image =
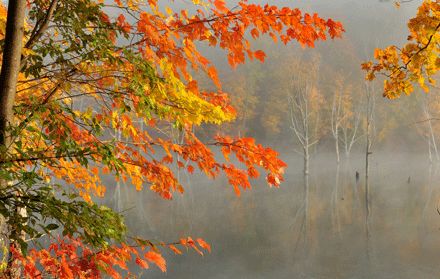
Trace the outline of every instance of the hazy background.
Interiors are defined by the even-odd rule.
[[[440,107],[435,88],[430,96],[418,91],[411,96],[392,101],[382,98],[381,81],[368,87],[374,98],[371,168],[369,186],[365,184],[364,169],[366,87],[359,63],[373,58],[374,48],[403,43],[408,35],[406,25],[409,18],[415,15],[419,1],[403,4],[398,10],[391,1],[363,0],[316,0],[312,1],[270,1],[280,6],[299,7],[308,12],[318,12],[320,16],[342,21],[346,30],[343,39],[318,44],[314,49],[303,49],[295,45],[275,45],[267,38],[259,39],[254,46],[267,52],[267,63],[252,62],[231,70],[222,51],[206,49],[206,53],[218,66],[225,90],[231,93],[234,102],[240,112],[237,121],[221,127],[203,127],[195,132],[200,136],[219,133],[254,137],[277,150],[288,164],[285,181],[279,189],[268,188],[263,179],[254,183],[252,191],[245,191],[241,198],[236,197],[224,177],[212,181],[201,175],[178,174],[186,190],[185,195],[177,195],[173,201],[163,200],[150,191],[137,192],[131,187],[108,187],[111,206],[125,215],[131,234],[154,240],[173,241],[185,236],[202,237],[212,245],[212,253],[201,257],[192,250],[179,257],[166,252],[168,271],[164,274],[154,267],[143,274],[143,278],[403,278],[438,278],[440,274],[440,217],[436,209],[440,192],[438,165],[433,145],[440,131],[438,122],[425,122],[427,118],[436,117]],[[317,110],[316,135],[320,142],[312,148],[310,175],[304,178],[302,157],[293,150],[301,150],[290,128],[288,98],[291,93],[289,79],[312,62],[319,61],[313,83],[322,100]],[[348,159],[343,156],[338,166],[335,160],[335,145],[330,128],[331,108],[338,81],[342,79],[343,89],[349,93],[352,113],[359,116],[358,138]],[[359,182],[354,176],[359,171]],[[296,63],[303,66],[291,68]]]
[[[319,42],[314,49],[303,49],[295,44],[284,45],[280,43],[274,44],[270,38],[263,38],[254,42],[255,49],[263,49],[267,54],[266,62],[262,64],[257,61],[252,61],[233,69],[228,66],[226,58],[222,51],[210,49],[205,51],[219,68],[225,91],[229,92],[239,111],[238,120],[230,125],[211,128],[222,133],[253,136],[265,143],[278,145],[292,148],[296,141],[290,129],[288,97],[291,91],[288,84],[290,79],[295,76],[295,71],[288,68],[295,60],[307,67],[306,63],[314,59],[319,62],[315,84],[325,103],[320,108],[322,134],[317,148],[328,150],[335,149],[330,131],[330,113],[338,75],[343,77],[343,85],[351,88],[350,93],[353,105],[359,110],[365,110],[366,105],[364,73],[361,69],[360,64],[373,58],[375,48],[385,47],[391,44],[402,45],[408,36],[407,21],[416,14],[417,7],[422,1],[414,1],[402,4],[400,9],[396,8],[392,1],[362,1],[358,0],[348,1],[341,0],[325,1],[271,1],[271,3],[283,6],[299,7],[303,10],[312,13],[317,11],[321,17],[339,20],[344,24],[345,32],[342,39]],[[381,78],[372,84],[375,101],[374,123],[376,135],[374,145],[376,149],[384,148],[390,151],[427,151],[427,123],[414,124],[427,118],[423,108],[427,103],[440,103],[436,94],[427,95],[422,93],[392,101],[382,97],[382,82]],[[436,117],[438,109],[429,107],[430,117]],[[357,149],[364,144],[360,142],[353,149]],[[432,92],[438,92],[437,88],[432,88]],[[363,123],[359,128],[366,129]],[[364,112],[361,118],[365,118]]]

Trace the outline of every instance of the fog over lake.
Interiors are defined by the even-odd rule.
[[[130,188],[124,188],[120,194],[121,206],[130,229],[128,234],[166,241],[173,241],[183,236],[202,237],[212,244],[212,253],[201,257],[192,250],[178,257],[167,252],[168,270],[165,274],[153,269],[143,278],[438,278],[440,271],[438,264],[438,252],[440,248],[440,215],[436,212],[440,194],[440,169],[429,165],[425,158],[412,154],[384,154],[373,156],[368,193],[369,208],[367,213],[365,180],[363,176],[356,182],[355,172],[362,170],[364,163],[361,156],[337,167],[333,165],[334,159],[332,154],[318,156],[312,165],[308,185],[301,172],[302,161],[295,159],[293,154],[282,156],[289,165],[285,183],[278,189],[268,188],[263,181],[256,183],[252,190],[244,192],[240,198],[236,197],[231,187],[221,178],[213,181],[195,176],[191,178],[187,192],[171,201],[163,200],[146,191],[138,192]]]

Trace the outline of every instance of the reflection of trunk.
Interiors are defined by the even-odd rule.
[[[369,138],[369,134],[367,131],[367,142],[366,146],[365,163],[365,180],[367,186],[368,184],[369,170],[369,157],[371,153],[370,151]]]
[[[433,166],[431,163],[429,167],[429,171],[428,178],[429,176],[428,185],[428,191],[427,200],[423,209],[422,214],[422,219],[425,219],[426,217],[426,212],[429,212],[429,210],[428,210],[430,202],[433,196],[434,184],[437,180],[437,170],[436,168],[433,172]]]
[[[340,219],[338,208],[339,200],[338,192],[339,194],[339,185],[340,167],[338,163],[336,170],[336,173],[335,184],[332,196],[332,218],[333,230],[337,232],[340,237],[341,230]]]
[[[310,196],[309,181],[309,176],[305,175],[303,178],[303,197],[301,205],[296,212],[292,221],[292,225],[294,228],[292,232],[295,238],[293,251],[294,255],[292,258],[294,262],[291,264],[296,265],[301,261],[301,271],[308,270],[309,268],[313,268],[308,262],[310,254],[310,221],[309,210],[311,205],[309,203]]]
[[[303,188],[304,192],[303,199],[301,205],[296,212],[292,220],[292,226],[296,225],[298,220],[299,229],[294,229],[294,232],[298,232],[296,241],[295,239],[294,251],[296,251],[301,259],[305,259],[304,255],[309,252],[307,246],[308,242],[309,220],[309,176],[305,175],[307,176],[303,176]]]
[[[309,207],[309,176],[305,175],[304,177],[304,216],[303,230],[304,248],[306,254],[308,250],[308,241],[309,221],[309,211],[308,213]]]
[[[370,204],[371,200],[369,198],[369,186],[368,177],[365,183],[365,226],[366,246],[366,255],[368,262],[370,259],[370,214],[371,216]]]
[[[369,228],[368,224],[370,215],[370,207],[369,190],[369,182],[368,177],[366,177],[365,186],[365,203],[366,221],[366,231],[367,239],[369,236]]]

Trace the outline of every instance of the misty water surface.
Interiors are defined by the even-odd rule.
[[[150,191],[137,192],[129,187],[121,187],[119,203],[111,203],[114,208],[124,211],[131,234],[150,239],[173,241],[185,236],[201,237],[211,243],[213,252],[202,257],[192,251],[180,256],[165,253],[168,265],[168,273],[162,273],[154,267],[143,274],[142,278],[367,278],[438,278],[440,274],[440,216],[436,210],[440,195],[440,169],[429,165],[425,156],[387,154],[373,157],[369,183],[368,212],[366,207],[365,182],[363,171],[364,160],[361,156],[337,167],[332,154],[315,158],[308,181],[302,175],[302,161],[286,154],[284,158],[289,165],[285,181],[279,189],[268,188],[263,181],[255,182],[252,190],[244,192],[240,198],[236,197],[225,179],[210,180],[201,176],[181,177],[187,192],[171,201],[163,200]],[[360,172],[360,181],[356,183],[355,170]]]

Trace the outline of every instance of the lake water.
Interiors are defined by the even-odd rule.
[[[124,211],[131,234],[154,240],[175,241],[185,236],[202,237],[212,245],[212,252],[202,257],[191,250],[180,256],[165,252],[168,266],[168,273],[162,273],[155,267],[142,274],[142,278],[361,278],[440,278],[440,215],[436,212],[440,196],[440,167],[430,166],[424,156],[412,154],[404,155],[384,154],[379,158],[372,156],[367,198],[363,168],[364,162],[361,156],[337,167],[332,155],[313,158],[312,169],[308,179],[303,178],[301,160],[293,155],[283,157],[289,165],[286,175],[286,180],[279,189],[267,187],[263,180],[255,182],[251,191],[245,191],[240,198],[236,197],[225,179],[210,180],[202,177],[181,175],[181,179],[186,187],[186,192],[172,201],[162,200],[149,190],[139,192],[123,187],[119,193],[119,203],[113,202],[112,206]],[[356,182],[355,171],[360,172],[360,180]]]

